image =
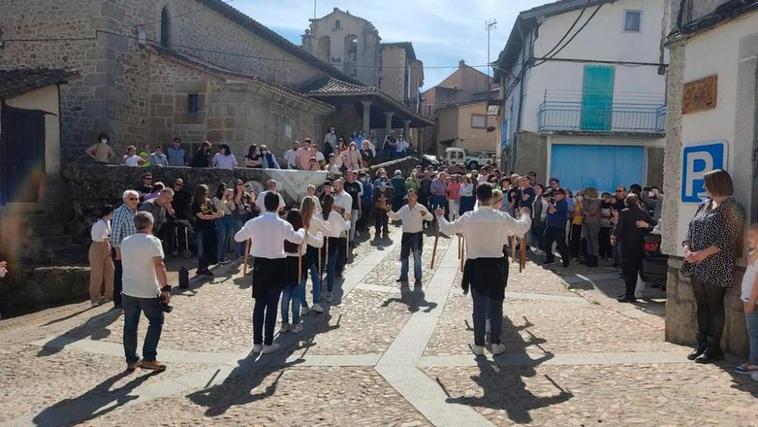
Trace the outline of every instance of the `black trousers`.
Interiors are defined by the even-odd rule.
[[[604,259],[613,257],[613,253],[612,248],[610,242],[610,227],[601,227],[599,233],[598,240],[599,238],[599,257]]]
[[[336,254],[336,259],[335,269],[338,274],[341,274],[343,271],[346,263],[347,251],[347,243],[346,238],[331,238],[330,236],[329,241],[330,253]],[[331,252],[333,248],[335,252]]]
[[[579,257],[581,253],[582,246],[581,245],[582,225],[571,224],[571,234],[570,239],[571,243],[570,248],[570,253],[572,257]]]
[[[281,289],[277,288],[268,289],[262,296],[255,298],[253,313],[253,344],[259,344],[272,345],[274,333],[276,323],[278,302],[281,294]]]
[[[642,247],[638,247],[628,249],[622,246],[621,251],[621,266],[625,284],[625,296],[628,298],[633,298],[635,294],[637,279],[642,267]]]
[[[698,341],[701,346],[706,344],[711,347],[711,351],[720,352],[720,342],[725,322],[724,295],[725,297],[726,288],[715,285],[701,283],[694,279],[690,279],[696,302],[696,313],[698,328]]]
[[[114,281],[113,302],[115,307],[121,307],[122,303],[122,295],[121,295],[123,287],[123,270],[122,261],[115,259],[115,249],[113,249],[112,254],[114,266]]]
[[[562,258],[563,266],[569,266],[569,255],[565,235],[565,229],[561,227],[548,227],[545,229],[544,240],[544,249],[546,253],[546,260],[551,262],[554,261],[554,256],[552,250],[552,245],[554,241],[557,245],[557,249]]]
[[[389,233],[388,228],[388,218],[386,210],[378,208],[374,208],[375,233],[379,237],[380,233],[387,234]]]

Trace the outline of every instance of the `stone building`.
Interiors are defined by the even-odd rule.
[[[695,302],[690,282],[679,273],[683,257],[681,242],[686,238],[687,228],[703,196],[703,174],[718,167],[729,172],[733,180],[736,199],[745,207],[747,224],[758,222],[758,165],[755,153],[758,149],[758,2],[718,0],[669,1],[672,16],[677,17],[667,41],[670,57],[667,86],[669,109],[663,187],[666,197],[663,207],[663,249],[669,256],[666,314],[666,340],[687,344],[695,342]],[[737,283],[725,293],[726,323],[721,347],[738,355],[748,351],[743,306],[740,300],[739,281],[744,270],[747,251],[744,247],[737,261]]]
[[[302,36],[302,48],[345,73],[359,80],[363,85],[375,87],[396,99],[414,111],[418,111],[419,101],[419,88],[423,86],[423,64],[416,56],[411,42],[382,43],[378,31],[371,22],[335,7],[332,12],[318,19],[312,19],[309,27]]]

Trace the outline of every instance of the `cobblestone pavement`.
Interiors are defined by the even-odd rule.
[[[624,286],[615,268],[541,266],[539,257],[531,257],[523,273],[511,263],[502,342],[508,347],[505,355],[474,358],[469,347],[473,340],[470,297],[461,294],[457,239],[439,239],[434,270],[430,266],[434,237],[430,232],[424,239],[424,276],[422,288],[402,287],[394,281],[399,275],[399,229],[393,227],[389,240],[360,243],[325,313],[304,316],[305,330],[299,334],[278,334],[279,353],[261,356],[250,354],[252,304],[249,277],[243,279],[239,263],[217,268],[214,281],[193,281],[189,289],[177,293],[172,300],[175,310],[167,316],[158,355],[170,368],[162,374],[123,373],[122,315],[106,306],[90,309],[84,302],[0,322],[0,425],[288,425],[328,425],[457,426],[525,423],[537,425],[756,425],[758,384],[729,373],[736,358],[719,365],[699,366],[685,360],[688,349],[664,341],[663,293],[652,289],[638,305],[618,304],[614,299]],[[146,325],[143,318],[139,333],[144,336]]]

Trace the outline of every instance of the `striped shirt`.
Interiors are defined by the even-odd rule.
[[[136,233],[136,229],[134,225],[134,218],[136,211],[130,210],[126,204],[123,204],[115,210],[111,224],[111,245],[115,248],[120,248],[121,242],[127,237]]]

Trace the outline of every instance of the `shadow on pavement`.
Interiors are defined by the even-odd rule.
[[[34,424],[39,426],[66,425],[83,422],[97,418],[115,410],[140,397],[129,394],[151,377],[157,375],[157,372],[151,372],[137,377],[120,387],[111,389],[116,382],[134,373],[124,371],[108,379],[86,392],[77,397],[63,400],[45,409],[33,419]]]
[[[488,408],[496,410],[504,410],[511,421],[515,423],[528,423],[532,421],[530,411],[540,408],[565,402],[573,397],[572,393],[562,388],[551,378],[545,375],[546,378],[559,392],[551,396],[536,396],[527,389],[523,378],[536,376],[536,367],[553,357],[552,353],[543,351],[544,355],[536,359],[531,359],[527,353],[527,348],[533,345],[542,348],[538,345],[546,340],[531,335],[530,341],[525,341],[519,332],[523,330],[527,332],[531,324],[527,319],[525,325],[516,327],[510,319],[504,318],[501,340],[507,349],[505,354],[494,357],[495,361],[489,360],[482,356],[477,357],[477,366],[480,372],[470,378],[482,391],[480,396],[462,396],[452,397],[439,377],[435,379],[448,396],[445,402],[481,408]],[[516,365],[504,367],[499,366],[497,361],[501,358],[507,358],[517,361]]]
[[[47,341],[38,352],[37,356],[41,357],[53,355],[61,351],[69,344],[71,340],[77,341],[89,338],[93,340],[100,340],[109,336],[111,332],[108,328],[123,312],[119,309],[112,309],[104,313],[91,317],[83,324],[75,327]]]
[[[381,305],[383,307],[387,307],[391,304],[396,303],[401,303],[408,306],[408,311],[412,313],[418,312],[420,308],[424,308],[424,312],[429,313],[439,305],[436,303],[426,301],[424,292],[421,286],[414,287],[412,291],[409,286],[405,285],[400,288],[401,294],[401,298],[390,298],[385,300]]]

